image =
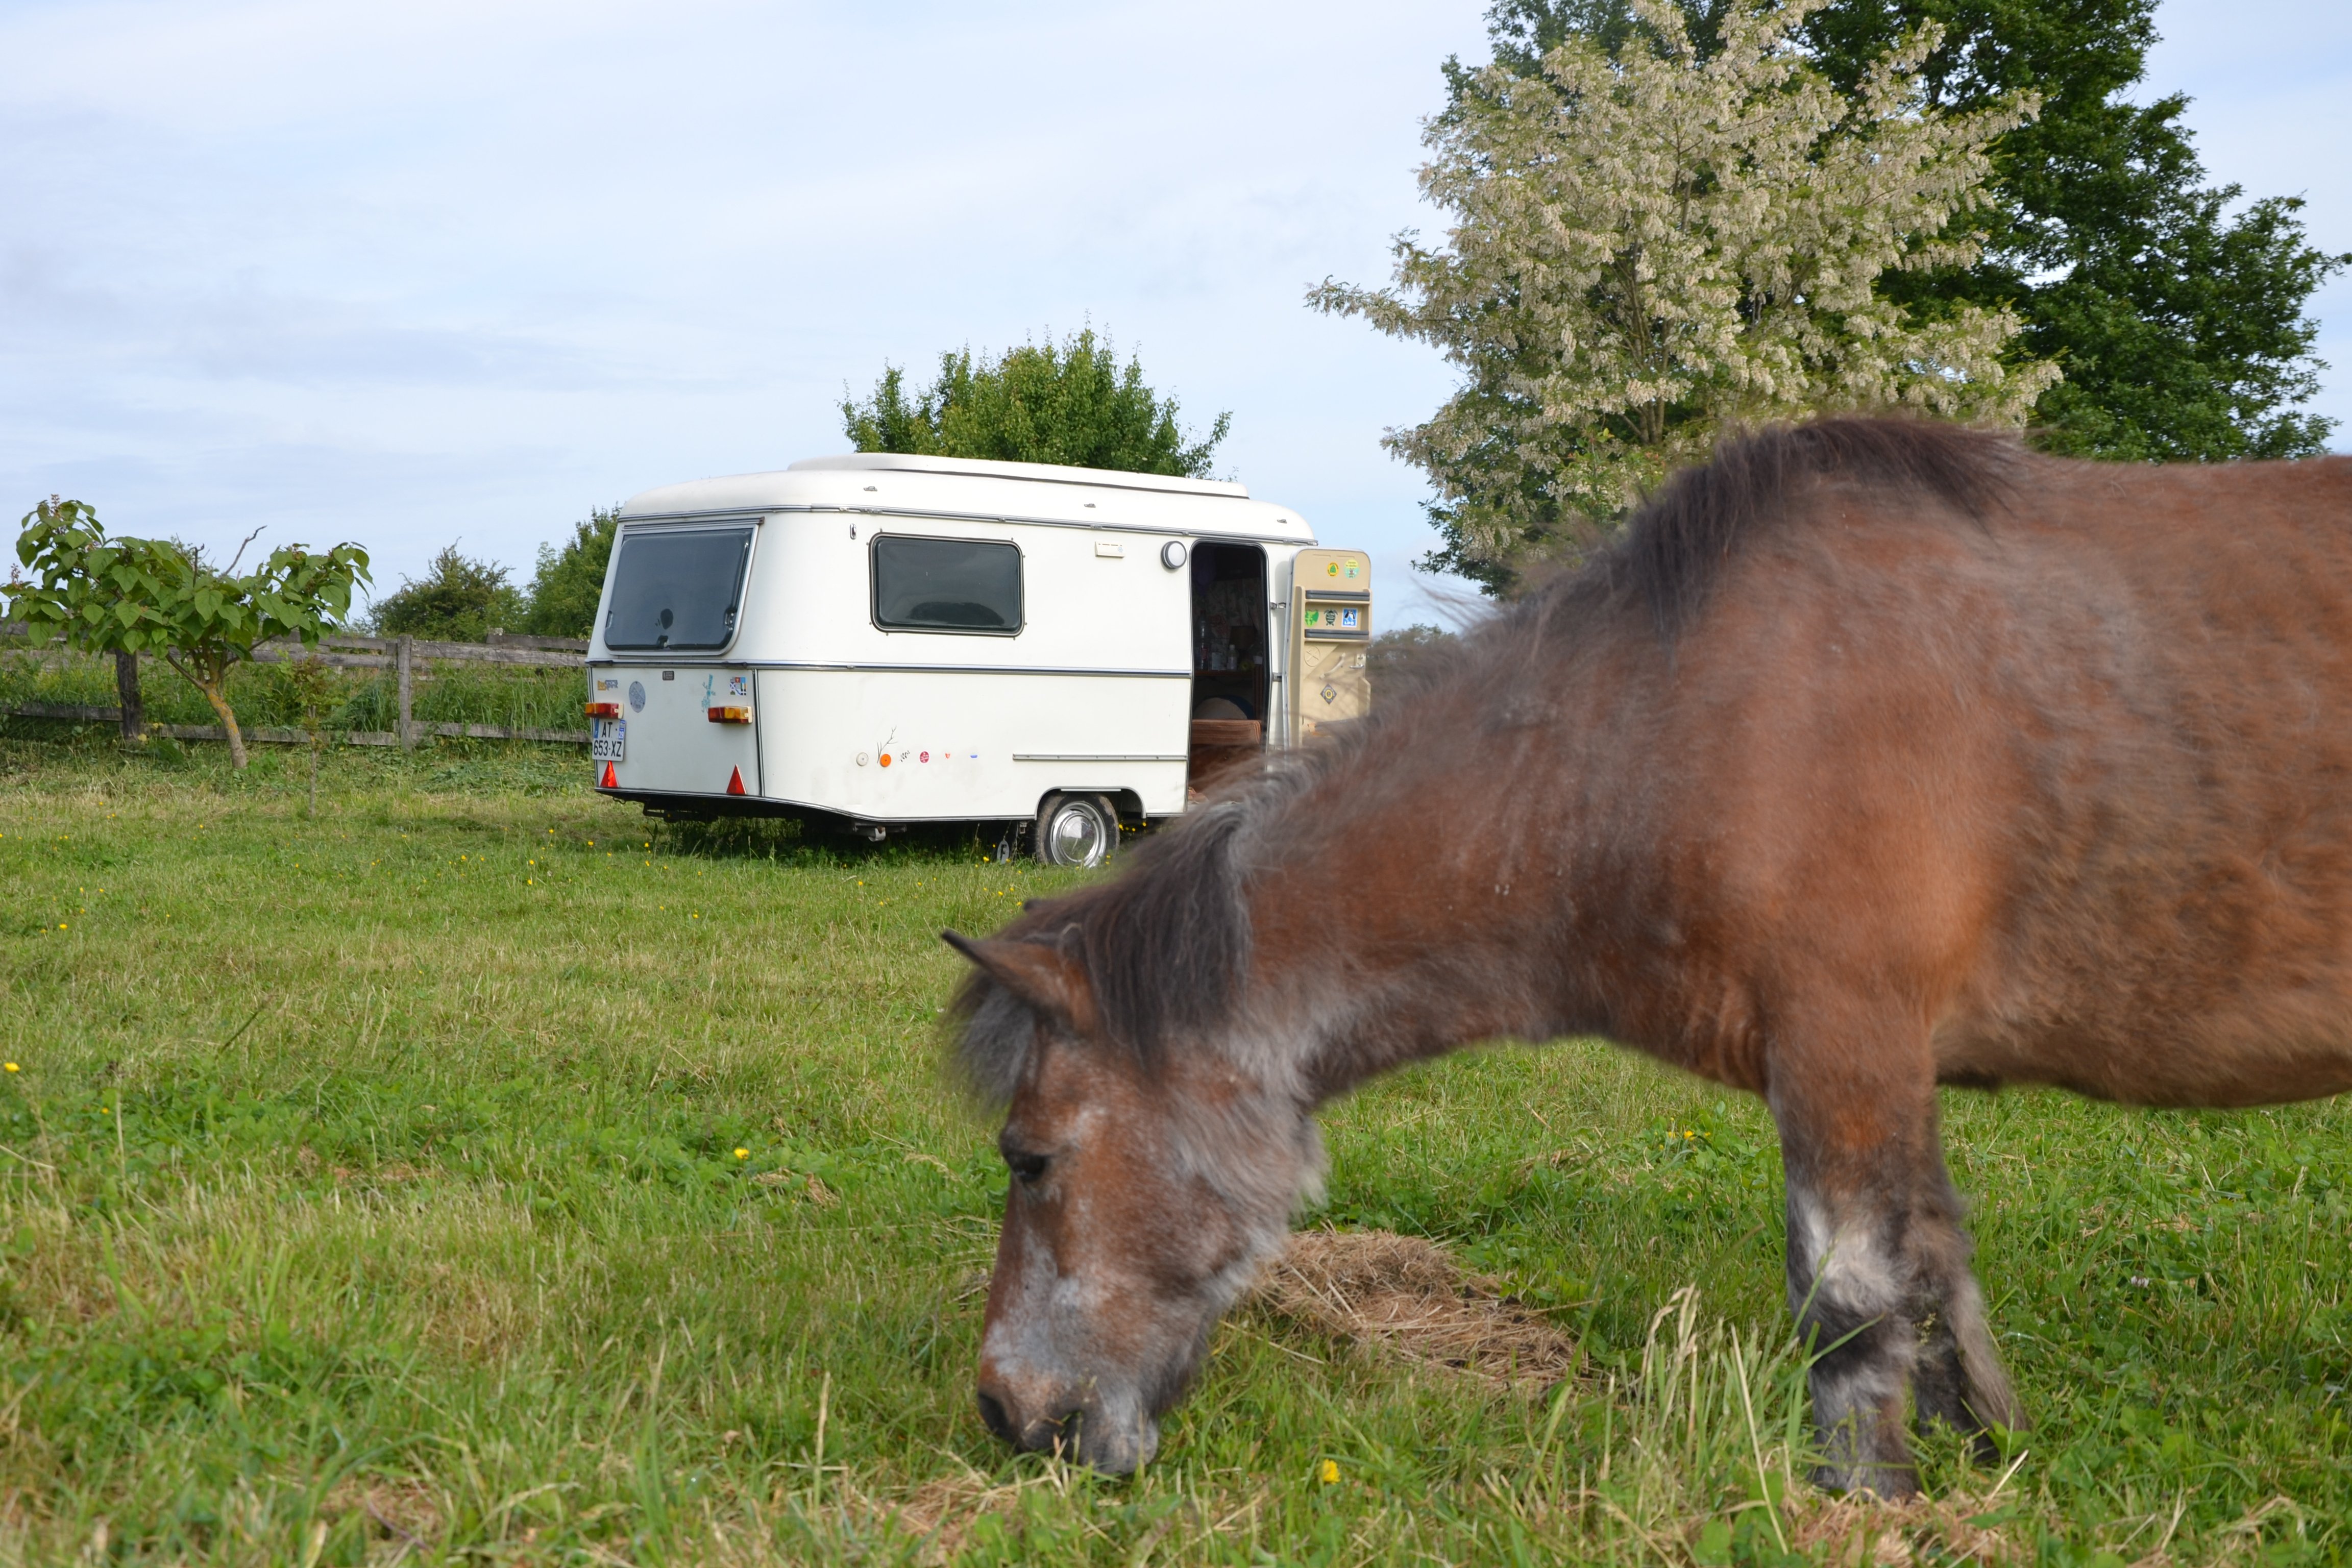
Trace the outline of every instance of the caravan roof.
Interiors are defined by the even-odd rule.
[[[860,453],[803,459],[790,466],[788,472],[849,470],[863,472],[898,472],[956,475],[1149,490],[1193,495],[1213,495],[1239,500],[1248,500],[1247,487],[1238,482],[1047,464],[891,453]]]
[[[689,481],[642,492],[623,504],[620,515],[628,521],[754,512],[805,510],[876,512],[904,516],[974,517],[1138,531],[1248,538],[1311,545],[1314,532],[1292,510],[1250,498],[1244,484],[1052,465],[868,452],[802,460],[785,469]]]

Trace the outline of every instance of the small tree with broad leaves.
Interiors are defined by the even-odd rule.
[[[251,658],[256,644],[275,637],[292,637],[310,647],[347,613],[355,586],[369,578],[367,552],[349,542],[316,553],[299,544],[279,548],[251,574],[236,575],[243,547],[226,569],[214,568],[195,551],[176,542],[108,536],[89,504],[51,497],[22,520],[16,552],[21,567],[6,586],[10,616],[63,637],[68,647],[89,653],[152,651],[202,691],[222,722],[237,770],[248,763],[242,735],[225,692],[232,666]]]

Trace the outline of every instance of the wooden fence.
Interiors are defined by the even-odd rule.
[[[411,748],[428,736],[587,744],[588,730],[539,729],[476,724],[419,723],[413,717],[417,662],[446,661],[584,669],[587,639],[521,636],[493,630],[482,645],[406,637],[382,638],[338,633],[323,636],[316,648],[305,649],[298,641],[283,640],[256,645],[253,657],[259,662],[285,662],[309,656],[330,667],[394,670],[397,697],[396,730],[345,732],[335,737],[345,744]],[[123,655],[118,655],[118,687],[130,708],[32,702],[16,705],[14,716],[119,724],[126,738],[156,733],[182,740],[226,740],[221,726],[147,724],[137,700],[136,675],[122,678]],[[240,731],[248,742],[307,744],[307,733],[297,728],[258,726]],[[7,635],[26,636],[22,622],[1,627]]]

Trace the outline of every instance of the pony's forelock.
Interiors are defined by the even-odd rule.
[[[1176,1039],[1202,1037],[1229,1023],[1245,981],[1251,942],[1236,839],[1248,817],[1238,800],[1208,807],[1143,846],[1124,875],[1056,899],[1034,902],[993,939],[1052,945],[1076,963],[1090,991],[1105,1039],[1150,1070]],[[1033,1007],[977,966],[966,977],[949,1013],[955,1036],[954,1069],[965,1090],[984,1107],[998,1108],[1012,1098],[1035,1043],[1038,1018]]]

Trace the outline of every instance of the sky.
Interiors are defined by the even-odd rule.
[[[1370,551],[1391,617],[1438,618],[1459,591],[1408,569],[1431,544],[1420,475],[1381,449],[1381,432],[1424,419],[1453,385],[1435,353],[1304,308],[1316,281],[1385,282],[1395,233],[1443,223],[1415,195],[1421,122],[1441,104],[1444,58],[1485,58],[1483,0],[825,5],[707,0],[410,0],[393,7],[257,0],[0,0],[0,508],[14,516],[51,492],[91,501],[114,532],[178,535],[226,552],[258,526],[259,544],[362,542],[386,593],[450,542],[529,574],[537,546],[640,489],[844,450],[839,403],[867,392],[887,363],[925,374],[945,348],[992,350],[1094,325],[1200,426],[1231,411],[1219,471],[1303,512],[1325,542]],[[2212,176],[2261,195],[2304,195],[2314,243],[2352,252],[2352,8],[2335,0],[2167,0],[2145,93],[2189,92],[2189,121]],[[2339,277],[2314,301],[2329,370],[2318,402],[2352,451],[2352,279]]]

